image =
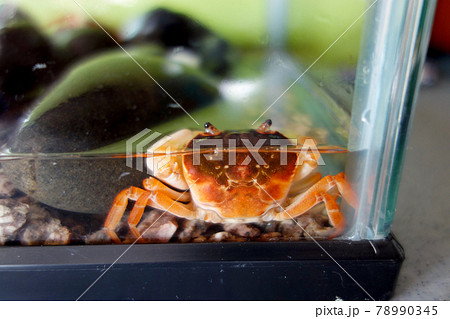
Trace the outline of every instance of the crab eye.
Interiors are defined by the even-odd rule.
[[[219,133],[219,130],[213,126],[210,122],[206,122],[204,125],[205,129],[205,133],[207,134],[211,134],[214,135]]]
[[[271,124],[272,126],[272,121],[271,119],[267,119],[264,123],[263,122],[257,130],[257,132],[261,133],[265,133],[269,131]]]

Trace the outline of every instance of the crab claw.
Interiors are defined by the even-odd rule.
[[[206,134],[215,135],[221,132],[209,122],[204,123],[205,131]]]
[[[272,121],[271,119],[267,119],[264,123],[262,123],[258,129],[256,131],[259,133],[268,133],[271,125],[272,125]]]

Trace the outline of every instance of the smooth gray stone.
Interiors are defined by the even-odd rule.
[[[125,159],[69,159],[65,160],[20,160],[3,162],[2,165],[10,178],[16,186],[35,199],[43,203],[56,208],[74,212],[106,214],[109,210],[116,195],[123,189],[133,186],[142,187],[142,180],[148,177],[148,175],[133,168],[126,167]]]
[[[151,125],[159,124],[185,114],[183,110],[174,101],[172,97],[188,112],[210,103],[217,97],[218,92],[213,82],[197,70],[172,62],[160,56],[153,55],[155,48],[151,46],[143,46],[129,51],[133,57],[153,78],[149,77],[131,58],[121,51],[115,50],[98,55],[79,64],[68,71],[60,81],[39,100],[23,123],[10,143],[11,151],[17,153],[60,153],[88,151],[105,146],[132,136]]]
[[[145,128],[152,127],[173,119],[185,113],[181,108],[175,107],[172,99],[124,53],[115,51],[98,55],[81,63],[67,73],[64,78],[40,100],[23,123],[10,143],[10,152],[15,153],[75,153],[95,150],[128,138],[138,133]],[[40,202],[56,208],[70,211],[88,213],[106,213],[110,208],[114,198],[120,191],[133,185],[140,187],[147,174],[126,166],[125,159],[108,159],[90,158],[56,159],[45,159],[4,161],[2,165],[6,173],[18,188]],[[214,83],[197,70],[190,69],[166,60],[159,56],[152,56],[145,48],[130,52],[134,58],[188,111],[198,108],[213,101],[218,94]]]

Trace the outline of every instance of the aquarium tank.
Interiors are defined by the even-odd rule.
[[[178,0],[32,1],[2,1],[0,13],[0,244],[12,250],[27,246],[113,247],[123,244],[158,247],[214,247],[215,243],[239,243],[239,247],[308,242],[315,245],[385,240],[390,237],[407,138],[436,1],[345,0],[187,1]]]

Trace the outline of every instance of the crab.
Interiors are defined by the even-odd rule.
[[[318,165],[320,154],[310,150],[306,152],[281,152],[279,147],[274,148],[273,144],[288,144],[289,139],[277,131],[270,130],[271,120],[267,120],[259,128],[241,132],[235,131],[220,131],[210,124],[206,122],[204,132],[183,129],[163,138],[149,148],[148,153],[157,154],[167,152],[167,156],[150,156],[145,160],[148,167],[154,168],[153,175],[143,181],[143,189],[133,186],[121,191],[115,199],[104,224],[104,228],[115,244],[121,242],[115,231],[127,207],[129,200],[136,201],[129,215],[128,224],[131,232],[140,242],[144,241],[137,227],[147,206],[159,209],[181,218],[202,220],[214,223],[231,223],[280,221],[293,219],[309,211],[318,204],[323,203],[332,229],[331,238],[339,235],[345,230],[345,221],[336,199],[340,196],[356,210],[359,199],[342,172],[334,176],[330,175],[322,177],[320,173],[313,172]],[[217,144],[218,140],[226,152],[204,153],[206,145]],[[184,150],[177,155],[171,155],[167,151],[173,148]],[[200,145],[199,152],[192,151],[196,146]],[[253,149],[249,146],[257,146],[257,150]]]

